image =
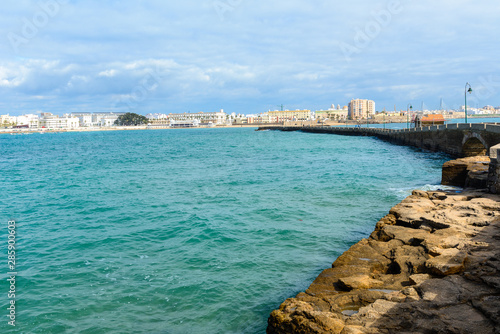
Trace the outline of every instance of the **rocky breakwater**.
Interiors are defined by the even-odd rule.
[[[431,192],[417,191],[390,210],[389,214],[380,220],[371,236],[355,244],[335,261],[331,268],[324,270],[305,292],[287,300],[269,316],[267,333],[338,333],[342,334],[381,333],[500,333],[500,196],[476,190],[460,192]]]

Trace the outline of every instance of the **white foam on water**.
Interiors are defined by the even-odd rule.
[[[455,192],[459,193],[459,192],[463,191],[463,188],[458,187],[441,185],[437,184],[427,184],[420,187],[404,188],[390,188],[389,187],[388,192],[396,195],[399,199],[403,199],[411,195],[414,190],[431,191],[438,191]]]

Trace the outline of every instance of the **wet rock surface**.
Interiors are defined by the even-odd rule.
[[[469,191],[458,193],[414,191],[413,194],[391,209],[389,214],[378,222],[373,233],[353,246],[336,260],[331,267],[323,271],[305,292],[287,300],[269,316],[267,333],[337,333],[341,334],[382,333],[500,333],[500,196],[480,191]]]

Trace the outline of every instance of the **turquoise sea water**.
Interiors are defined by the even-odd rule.
[[[19,135],[0,135],[0,207],[2,230],[0,253],[5,260],[0,268],[0,333],[265,333],[268,314],[287,298],[307,288],[314,278],[352,244],[371,233],[377,220],[415,188],[428,188],[437,185],[446,156],[389,144],[373,138],[269,131],[257,132],[252,129],[190,129],[180,130],[130,131]],[[17,221],[17,239],[16,329],[7,326],[7,223],[10,218]]]

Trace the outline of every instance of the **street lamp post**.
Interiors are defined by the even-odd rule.
[[[407,127],[409,130],[409,110],[411,111],[412,109],[412,105],[410,104],[412,103],[408,104],[407,109]]]
[[[472,89],[470,84],[467,82],[465,86],[465,123],[468,123],[467,116],[467,93],[471,94],[472,93]]]

